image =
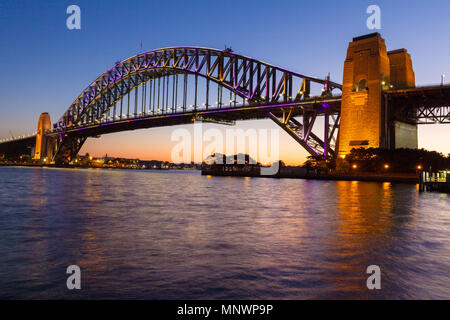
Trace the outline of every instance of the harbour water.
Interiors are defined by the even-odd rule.
[[[450,299],[450,195],[438,193],[419,193],[417,185],[366,182],[216,177],[201,176],[199,171],[145,171],[90,169],[55,169],[0,167],[0,298],[9,299],[308,299]],[[381,269],[381,290],[368,291],[366,267],[377,264]],[[66,268],[77,264],[81,269],[81,290],[68,290]]]

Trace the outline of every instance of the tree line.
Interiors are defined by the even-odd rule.
[[[339,170],[350,171],[371,172],[376,173],[385,172],[408,173],[413,173],[424,170],[433,172],[443,170],[450,169],[450,154],[446,156],[441,153],[434,151],[430,151],[423,149],[402,149],[390,150],[378,148],[361,148],[354,149],[343,159],[339,159],[340,163]],[[316,159],[313,157],[309,157],[303,166],[310,168],[321,168],[336,169],[336,161],[330,158],[326,159]]]

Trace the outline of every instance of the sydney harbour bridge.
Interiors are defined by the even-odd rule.
[[[160,49],[146,52],[116,63],[87,87],[67,109],[57,122],[51,124],[49,114],[43,113],[39,120],[37,133],[31,136],[0,140],[0,154],[13,157],[22,154],[32,154],[35,160],[62,164],[69,163],[78,153],[86,139],[110,133],[147,128],[185,124],[200,121],[231,125],[240,120],[271,119],[294,139],[312,156],[320,158],[345,156],[349,149],[355,147],[417,147],[417,125],[432,123],[450,123],[450,86],[441,85],[422,87],[416,87],[409,55],[405,49],[387,52],[384,46],[384,41],[378,33],[352,39],[344,66],[344,80],[342,85],[333,81],[311,77],[238,54],[229,49],[223,50],[195,47],[177,47]],[[320,121],[321,135],[314,129]]]

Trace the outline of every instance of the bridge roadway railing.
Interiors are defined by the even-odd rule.
[[[284,110],[290,110],[293,117],[302,116],[306,113],[315,113],[318,115],[324,115],[326,111],[331,114],[338,114],[340,110],[341,96],[332,96],[330,97],[318,97],[299,102],[292,102],[276,104],[256,105],[249,105],[227,106],[211,108],[207,108],[203,106],[197,107],[192,106],[186,109],[186,111],[180,111],[176,109],[162,110],[155,112],[141,112],[137,114],[132,113],[119,115],[108,115],[93,122],[85,123],[72,124],[66,127],[56,127],[47,134],[52,135],[63,134],[69,132],[73,133],[77,131],[96,131],[96,133],[101,134],[103,130],[110,132],[121,131],[126,131],[125,127],[114,129],[115,125],[127,124],[130,130],[134,130],[133,123],[144,122],[143,127],[148,128],[155,126],[169,126],[179,124],[179,119],[183,122],[188,123],[198,120],[205,119],[203,120],[222,121],[226,125],[227,121],[252,120],[270,118],[270,112],[281,115]],[[110,130],[105,127],[112,127]]]

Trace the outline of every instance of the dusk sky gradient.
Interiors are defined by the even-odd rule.
[[[348,44],[353,37],[373,32],[366,27],[366,8],[372,4],[380,5],[382,12],[382,28],[380,32],[389,50],[406,48],[412,57],[417,85],[440,83],[440,74],[446,74],[450,82],[450,0],[420,1],[405,0],[387,1],[243,1],[137,1],[42,1],[0,0],[0,139],[10,137],[9,129],[15,136],[35,132],[39,114],[49,112],[52,122],[56,121],[87,86],[116,62],[145,51],[170,46],[198,46],[222,49],[227,45],[232,47],[235,52],[310,76],[323,78],[330,72],[333,81],[342,83],[343,65]],[[98,139],[89,139],[81,151],[97,156],[105,154],[130,158],[170,160],[171,148],[176,144],[169,139],[174,127],[168,127],[110,134]],[[450,125],[419,126],[419,147],[450,154]],[[280,145],[280,158],[291,164],[301,164],[308,154],[291,138],[282,131]],[[76,3],[81,9],[81,30],[67,30],[66,25],[66,7]],[[237,128],[278,128],[269,120],[238,122]],[[210,125],[215,128],[224,128],[218,125]]]

